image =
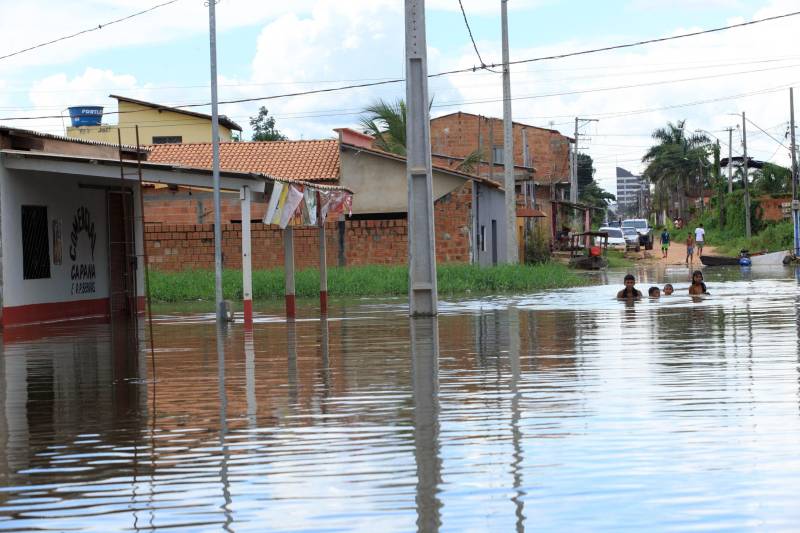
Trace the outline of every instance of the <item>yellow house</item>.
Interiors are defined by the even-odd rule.
[[[67,127],[67,137],[117,144],[119,129],[122,144],[136,145],[136,135],[135,126],[139,126],[139,141],[140,145],[153,144],[211,142],[211,119],[210,115],[143,101],[122,96],[111,94],[118,102],[118,124],[104,124],[93,126]],[[222,142],[233,140],[233,131],[241,132],[243,128],[223,115],[219,115],[219,137]]]

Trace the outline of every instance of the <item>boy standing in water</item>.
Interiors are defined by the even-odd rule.
[[[686,247],[686,266],[688,267],[692,265],[693,263],[694,241],[691,233],[687,234]]]
[[[662,253],[662,258],[665,259],[667,258],[670,241],[670,235],[665,226],[660,236],[661,247]]]
[[[618,292],[617,297],[621,299],[640,299],[642,296],[641,292],[635,288],[635,277],[631,274],[627,274],[624,278],[624,289]]]

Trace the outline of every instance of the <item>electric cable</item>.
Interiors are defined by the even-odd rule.
[[[494,73],[498,74],[500,73],[486,66],[486,64],[483,60],[479,51],[476,43],[473,36],[471,28],[469,24],[465,10],[463,6],[462,0],[458,0],[459,5],[468,34],[473,47],[478,59],[480,62],[480,67],[475,67],[473,71],[480,69],[484,69]]]
[[[66,40],[88,33],[100,30],[106,27],[150,12],[162,7],[178,2],[180,0],[169,0],[169,1],[156,5],[144,10],[131,14],[127,16],[104,23],[92,28],[85,29],[75,33],[61,37],[4,55],[0,56],[0,60],[6,59],[27,52]]]

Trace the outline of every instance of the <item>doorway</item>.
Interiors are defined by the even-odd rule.
[[[112,321],[116,318],[129,317],[135,322],[137,311],[136,271],[137,261],[134,242],[134,223],[133,196],[131,190],[107,191],[109,271],[109,311]]]

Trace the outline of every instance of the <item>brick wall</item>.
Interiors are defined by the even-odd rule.
[[[462,158],[481,146],[486,161],[490,161],[492,146],[503,147],[503,121],[497,118],[485,117],[464,113],[457,113],[431,120],[431,131],[432,149],[434,153]],[[568,158],[569,146],[569,139],[557,131],[514,123],[513,127],[514,143],[514,161],[516,165],[524,165],[523,130],[526,130],[530,159],[536,170],[535,178],[538,183],[549,183],[553,181],[568,180],[569,170]],[[491,169],[488,164],[478,166],[477,173],[482,176],[490,175]],[[495,168],[495,177],[501,181],[503,172],[501,165]]]
[[[145,241],[150,265],[160,270],[211,269],[214,265],[213,223],[197,224],[196,219],[198,195],[184,196],[169,191],[153,193],[145,205]],[[407,262],[407,221],[404,217],[391,219],[346,220],[342,231],[338,222],[328,222],[326,227],[328,265],[339,265],[340,249],[340,231],[343,235],[345,265],[383,264],[403,264]],[[469,262],[469,232],[471,205],[471,184],[467,183],[459,189],[435,202],[436,239],[437,261],[442,262]],[[262,269],[282,267],[284,259],[282,233],[279,228],[258,223],[251,223],[251,237],[253,268]],[[223,249],[224,265],[229,268],[241,268],[241,222],[231,223],[240,220],[238,196],[225,198],[223,206]],[[296,228],[294,233],[295,264],[297,269],[318,268],[319,231],[315,228]],[[253,204],[253,220],[263,215],[264,205]],[[213,212],[204,216],[213,219]]]
[[[757,198],[757,201],[761,210],[761,219],[767,221],[781,221],[787,219],[791,219],[791,214],[785,216],[782,204],[791,204],[792,199],[790,195],[776,197],[764,196]]]

